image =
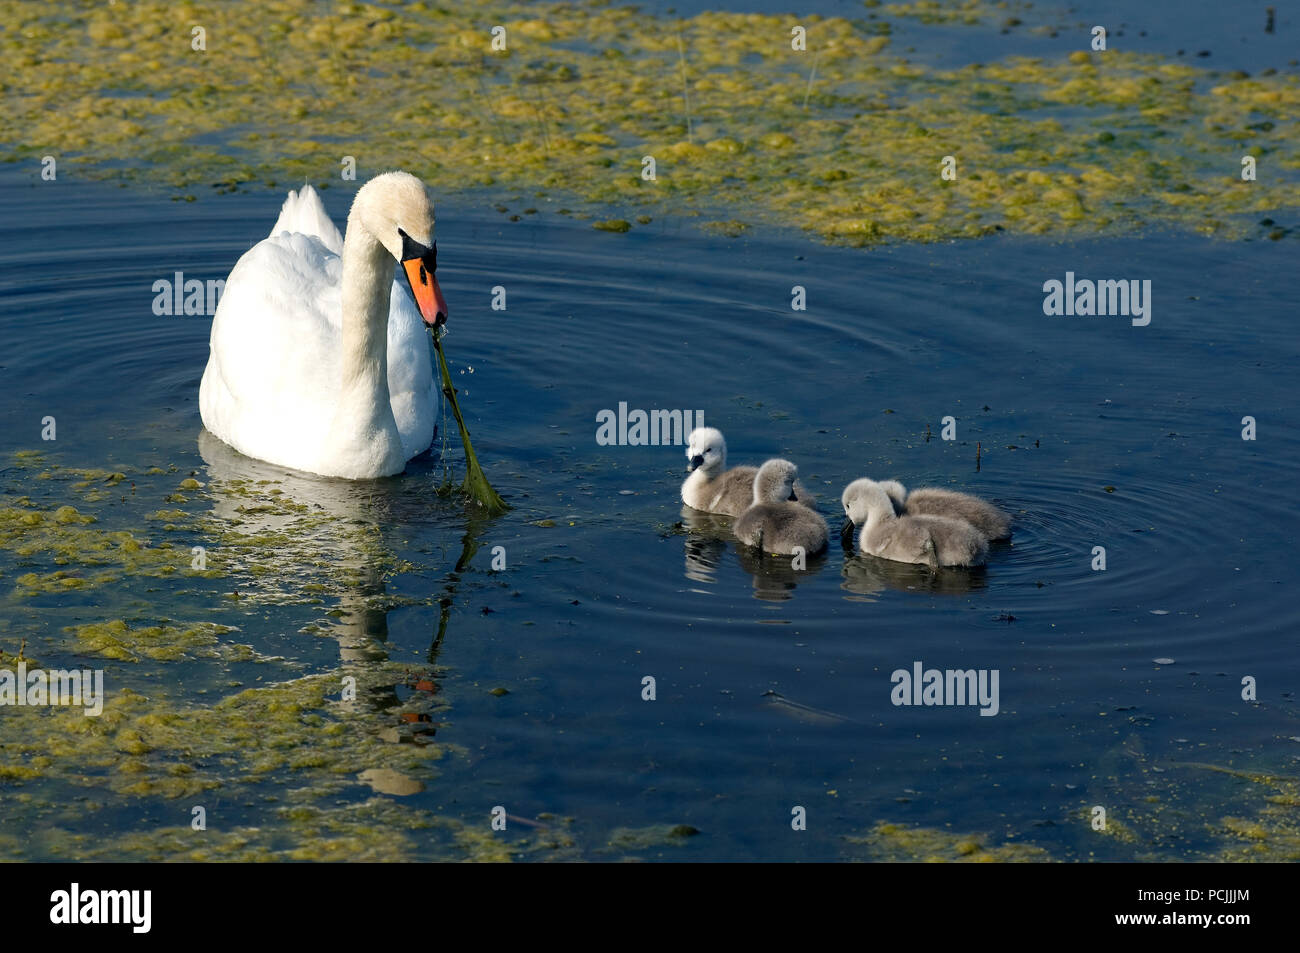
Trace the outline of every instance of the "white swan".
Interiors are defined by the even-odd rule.
[[[792,462],[781,459],[773,459],[764,463],[754,479],[752,502],[736,523],[735,535],[743,544],[759,548],[766,553],[793,555],[798,547],[807,555],[813,555],[827,547],[828,529],[825,520],[813,510],[795,501],[795,482],[797,467]]]
[[[893,501],[882,485],[868,479],[859,479],[848,485],[841,498],[845,511],[851,523],[844,528],[849,533],[853,525],[862,526],[858,547],[867,554],[901,562],[929,565],[932,569],[942,566],[975,566],[985,563],[988,543],[977,529],[965,521],[941,516],[896,514]]]
[[[421,180],[403,172],[389,172],[370,180],[356,194],[342,239],[311,186],[290,194],[270,235],[241,257],[231,272],[212,323],[209,360],[200,386],[200,414],[209,432],[247,456],[317,474],[354,479],[382,477],[402,472],[406,461],[427,449],[434,435],[437,402],[426,328],[446,319],[447,307],[435,277],[434,206]],[[394,280],[394,265],[402,261],[405,291]]]
[[[688,437],[686,452],[690,474],[681,487],[681,498],[686,505],[702,512],[737,517],[752,505],[755,478],[758,471],[754,466],[739,466],[726,471],[727,446],[723,434],[715,428],[701,427],[692,431]],[[797,480],[794,486],[795,500],[808,505],[813,497]]]
[[[992,504],[972,495],[941,488],[921,488],[908,492],[900,482],[890,480],[879,483],[893,502],[896,513],[903,515],[930,515],[962,520],[972,525],[989,541],[1010,539],[1010,515]]]

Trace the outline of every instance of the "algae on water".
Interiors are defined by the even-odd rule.
[[[865,850],[867,860],[878,861],[944,863],[1042,862],[1052,859],[1045,849],[1030,844],[1008,843],[990,846],[984,836],[967,834],[961,835],[949,831],[881,822],[861,835],[845,837],[846,842],[854,846],[853,856]]]
[[[5,77],[0,86],[0,154],[33,162],[50,153],[77,174],[161,184],[187,196],[330,182],[343,154],[359,158],[358,177],[404,167],[442,193],[487,187],[578,205],[602,228],[622,232],[646,212],[705,216],[727,235],[759,221],[802,228],[825,241],[863,246],[892,241],[932,241],[1002,232],[1025,234],[1099,233],[1171,225],[1222,236],[1295,237],[1294,229],[1262,225],[1261,215],[1295,207],[1300,170],[1300,77],[1287,70],[1229,71],[1121,49],[997,57],[997,29],[1007,17],[1007,4],[910,2],[862,6],[855,17],[801,16],[807,49],[792,50],[789,16],[710,11],[675,20],[624,5],[505,2],[494,9],[509,33],[508,50],[494,52],[477,3],[461,0],[390,7],[359,2],[326,8],[300,0],[175,5],[158,0],[68,8],[0,0]],[[938,67],[893,45],[890,23],[906,19],[909,42],[924,50],[930,30],[945,48],[944,30],[986,31],[990,56],[963,66]],[[1032,38],[1063,27],[1043,5],[1015,7],[1019,32]],[[187,31],[194,22],[208,30],[206,50],[192,50]],[[395,103],[397,88],[438,90],[437,94]],[[1257,181],[1240,178],[1244,154],[1260,162]],[[940,175],[945,156],[955,161],[955,179]],[[642,177],[647,155],[655,160],[655,177]]]

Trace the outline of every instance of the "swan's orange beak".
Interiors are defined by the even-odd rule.
[[[402,261],[402,265],[415,300],[425,324],[431,328],[446,322],[448,315],[448,308],[442,292],[433,272],[428,270],[423,258],[413,258]]]

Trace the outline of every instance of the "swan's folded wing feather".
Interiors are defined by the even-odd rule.
[[[337,352],[340,329],[341,260],[317,238],[298,233],[282,233],[259,243],[242,256],[229,276],[213,322],[209,363],[201,390],[201,411],[205,425],[218,437],[245,454],[269,461],[306,460],[322,439],[333,415],[338,373]]]
[[[282,232],[297,233],[317,238],[332,253],[341,257],[343,250],[343,238],[327,213],[317,191],[308,183],[298,192],[290,191],[269,237],[274,237]]]

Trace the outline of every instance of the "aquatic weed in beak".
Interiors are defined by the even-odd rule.
[[[480,466],[472,446],[469,432],[460,410],[441,343],[442,334],[437,326],[431,329],[442,382],[442,389],[450,405],[461,436],[466,458],[467,471],[465,479],[461,486],[461,491],[486,510],[489,515],[497,515],[505,512],[510,508],[490,484]]]
[[[440,327],[446,324],[448,309],[435,275],[437,262],[436,240],[429,247],[417,242],[399,228],[398,232],[403,242],[401,265],[424,322],[431,329],[442,383],[442,392],[449,402],[461,436],[466,457],[467,473],[460,490],[493,515],[503,513],[510,508],[489,483],[473,450],[469,432],[460,410],[441,343]]]

